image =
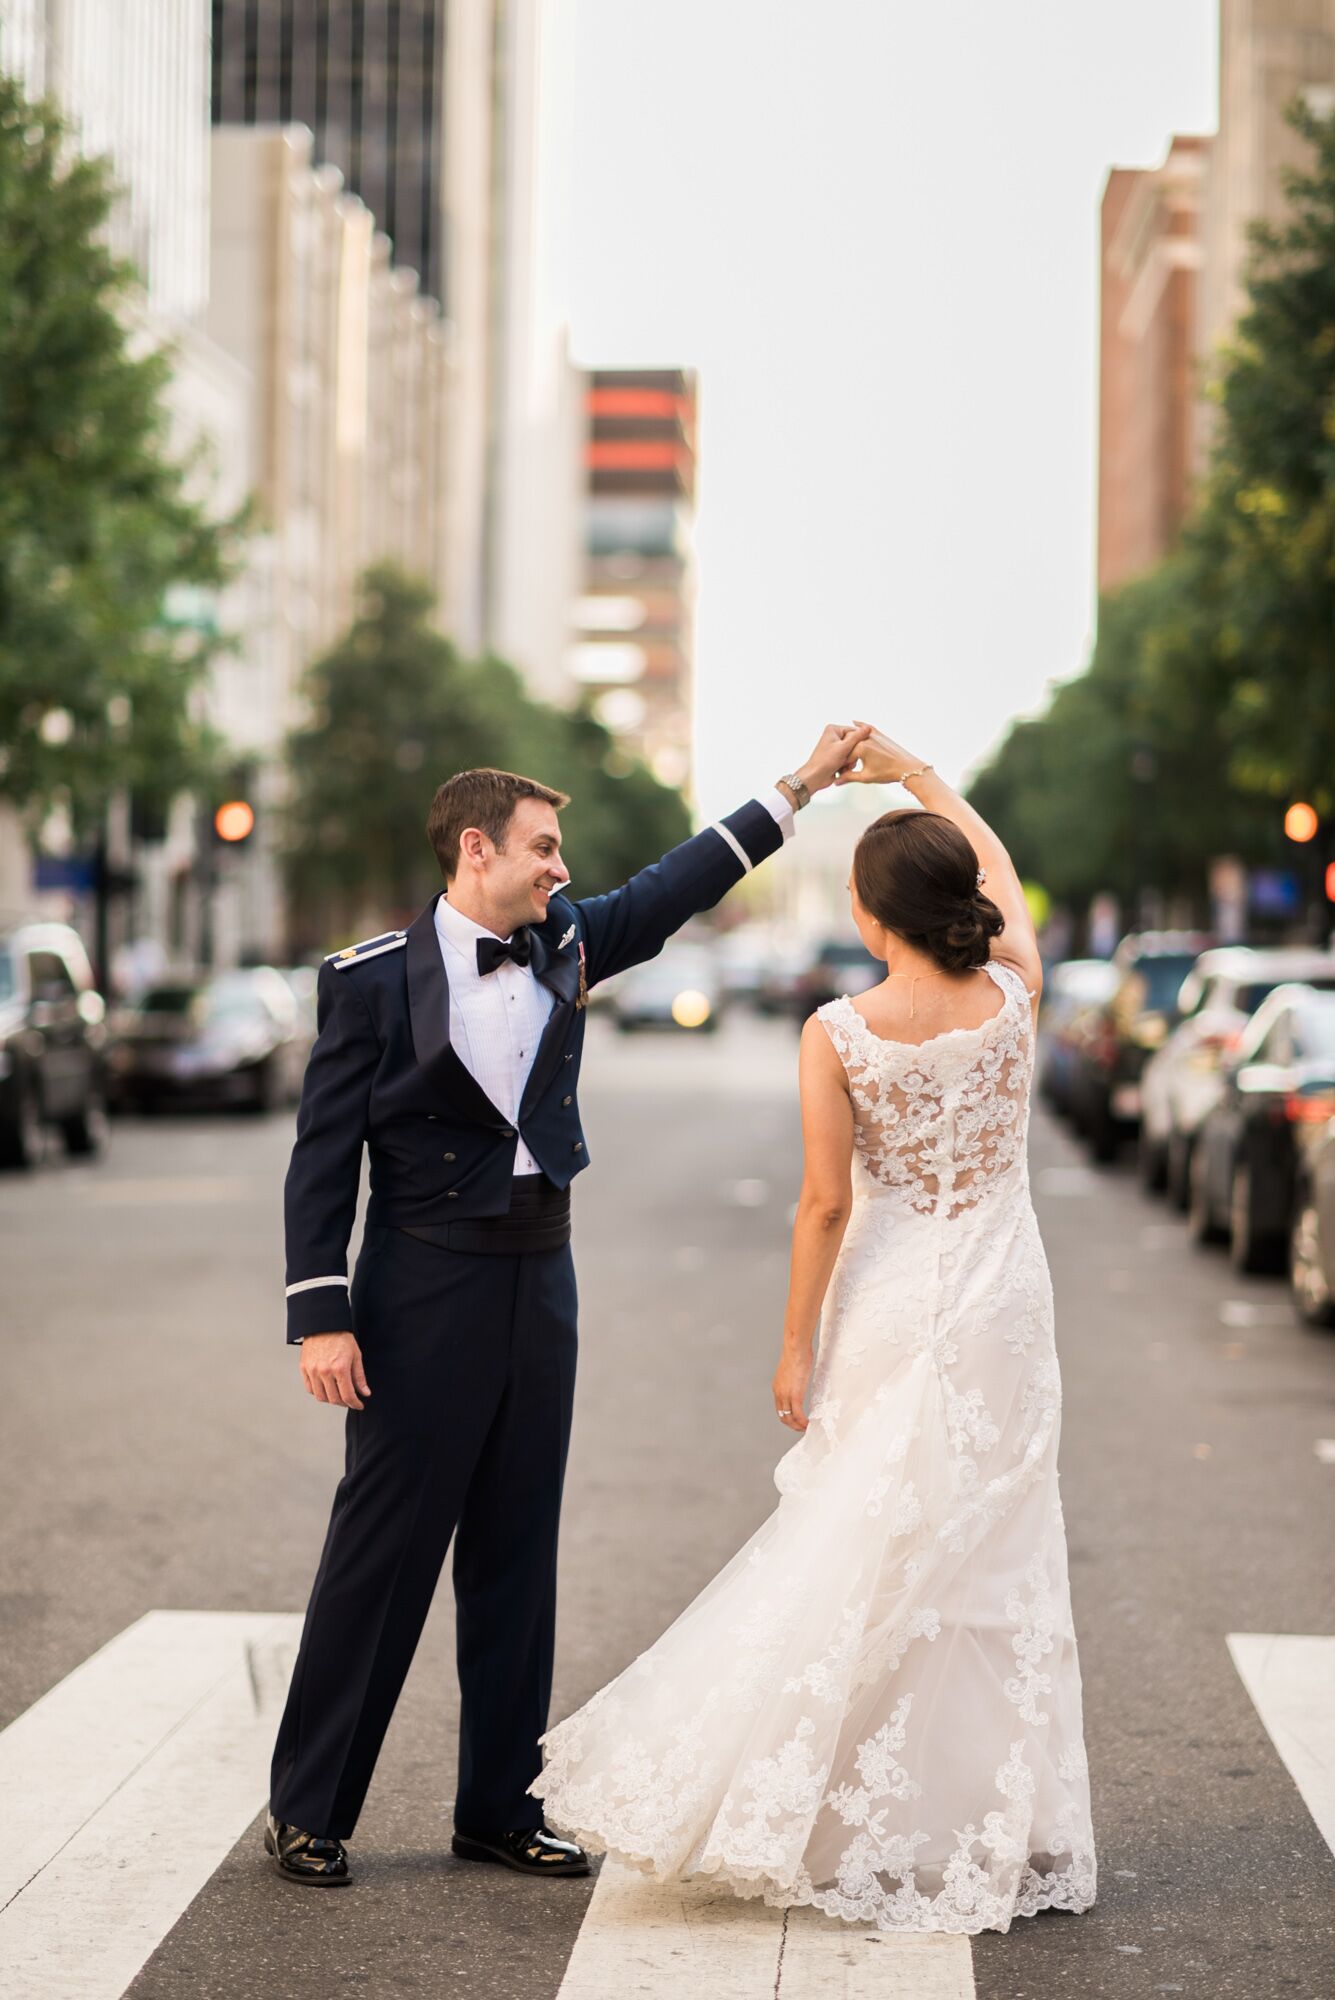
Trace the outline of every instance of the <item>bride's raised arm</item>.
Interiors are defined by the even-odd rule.
[[[1042,964],[1034,927],[1020,879],[1004,845],[980,814],[921,758],[908,751],[876,728],[861,748],[858,767],[839,776],[835,783],[902,784],[923,808],[950,820],[969,840],[985,873],[985,892],[1001,911],[1006,927],[992,943],[991,957],[1020,971],[1035,1002],[1042,985]]]

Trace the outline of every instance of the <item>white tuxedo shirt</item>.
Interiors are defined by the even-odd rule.
[[[435,923],[450,993],[450,1040],[457,1054],[492,1103],[513,1125],[554,996],[538,981],[531,968],[506,961],[486,976],[477,971],[476,941],[495,935],[455,909],[443,895],[436,905]],[[778,788],[758,796],[780,827],[786,842],[794,833],[793,809]],[[539,1168],[521,1139],[517,1143],[514,1171],[516,1176],[536,1174]],[[726,829],[717,827],[720,836],[736,847]]]

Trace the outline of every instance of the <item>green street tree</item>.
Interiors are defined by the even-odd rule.
[[[1286,211],[1282,221],[1252,226],[1247,305],[1217,388],[1220,431],[1201,516],[1186,539],[1200,591],[1213,591],[1218,605],[1217,645],[1232,674],[1225,726],[1231,742],[1230,772],[1242,789],[1280,803],[1297,796],[1309,799],[1325,817],[1335,812],[1335,113],[1322,119],[1299,103],[1287,115],[1310,147],[1308,167],[1285,175]]]
[[[580,895],[611,887],[687,833],[688,817],[679,795],[619,753],[609,733],[589,715],[532,700],[514,668],[499,660],[466,661],[431,622],[434,599],[429,586],[387,565],[367,572],[351,628],[308,671],[304,686],[309,716],[288,741],[289,783],[285,845],[294,932],[303,948],[335,945],[362,926],[373,928],[413,915],[439,885],[439,873],[424,832],[427,810],[436,786],[455,771],[483,765],[518,770],[570,793],[573,801],[563,817],[563,853]]]
[[[1021,870],[1074,908],[1102,888],[1114,891],[1129,908],[1143,887],[1187,898],[1205,915],[1208,863],[1224,853],[1254,864],[1293,865],[1281,832],[1283,804],[1299,796],[1335,816],[1335,122],[1296,105],[1288,115],[1310,144],[1309,167],[1288,176],[1286,218],[1253,228],[1247,305],[1214,392],[1219,414],[1209,475],[1178,549],[1154,571],[1104,600],[1088,670],[1057,688],[1042,715],[1017,723],[973,783],[970,795],[1012,846]]]
[[[168,355],[139,351],[136,273],[111,255],[101,237],[115,193],[106,163],[79,157],[54,106],[29,102],[14,82],[0,75],[0,789],[34,833],[54,804],[64,805],[80,837],[100,829],[109,795],[122,788],[159,803],[192,782],[209,760],[211,744],[194,696],[218,640],[197,622],[173,622],[168,614],[173,589],[216,590],[227,574],[230,538],[190,495],[191,471],[171,456],[164,391],[171,371]]]

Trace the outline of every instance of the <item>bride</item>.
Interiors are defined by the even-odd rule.
[[[1096,1867],[1058,1467],[1061,1391],[1048,1268],[1029,1195],[1025,1146],[1041,963],[1021,886],[1004,847],[979,815],[922,761],[876,733],[842,782],[905,783],[924,809],[885,813],[857,841],[850,884],[853,921],[887,977],[869,992],[823,1005],[804,1028],[799,1065],[805,1173],[796,1216],[782,1354],[772,1385],[777,1418],[798,1437],[777,1468],[778,1508],[652,1648],[544,1738],[545,1770],[531,1787],[556,1828],[661,1878],[711,1875],[738,1893],[902,1932],[1008,1930],[1014,1917],[1093,1905]]]

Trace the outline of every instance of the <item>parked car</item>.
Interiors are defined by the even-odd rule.
[[[723,1008],[723,990],[715,954],[709,946],[680,940],[670,941],[658,956],[627,971],[614,982],[608,1010],[622,1033],[649,1026],[693,1032],[712,1032],[718,1027]]]
[[[95,988],[90,964],[77,933],[61,923],[32,923],[0,935],[0,1157],[8,1164],[29,1168],[41,1157],[49,1129],[56,1129],[70,1154],[95,1155],[105,1144],[105,1002]]]
[[[1299,1178],[1299,1135],[1335,1116],[1335,993],[1293,983],[1275,988],[1252,1017],[1225,1071],[1220,1098],[1204,1120],[1191,1154],[1188,1218],[1191,1236],[1200,1243],[1227,1240],[1235,1267],[1248,1272],[1279,1269],[1291,1238]]]
[[[771,939],[763,926],[747,924],[720,936],[714,946],[725,1001],[757,1004],[764,993],[773,959]]]
[[[1038,1090],[1051,1109],[1063,1115],[1071,1110],[1071,1084],[1075,1062],[1075,1042],[1081,1017],[1110,998],[1120,975],[1110,959],[1072,959],[1059,962],[1045,970],[1040,1017]]]
[[[1070,1095],[1072,1116],[1097,1161],[1113,1160],[1123,1140],[1135,1136],[1140,1114],[1142,1072],[1150,1055],[1165,1042],[1176,1020],[1177,997],[1183,981],[1211,939],[1193,933],[1167,931],[1130,934],[1119,943],[1111,961],[1117,972],[1116,985],[1106,1001],[1083,1012],[1073,1043]]]
[[[286,979],[271,967],[259,967],[161,983],[150,989],[135,1006],[118,1016],[109,1062],[114,1102],[128,1109],[155,1109],[170,1103],[236,1106],[263,1112],[297,1100],[312,1032]]]
[[[837,997],[861,993],[882,981],[886,975],[885,963],[871,956],[859,938],[828,938],[820,944],[813,959],[798,982],[795,997],[795,1013],[802,1022],[820,1006]]]
[[[1139,1162],[1142,1181],[1152,1192],[1165,1188],[1174,1205],[1185,1210],[1188,1201],[1190,1155],[1197,1133],[1222,1094],[1224,1061],[1239,1045],[1248,1021],[1268,995],[1281,983],[1298,981],[1320,990],[1335,990],[1335,955],[1305,947],[1256,949],[1228,945],[1204,952],[1187,976],[1178,995],[1179,1024],[1146,1065],[1142,1078]]]
[[[788,943],[774,948],[763,972],[754,1003],[757,1011],[765,1016],[804,1018],[800,996],[815,960],[815,952],[810,943]]]
[[[1311,1115],[1293,1129],[1298,1149],[1296,1180],[1288,1243],[1288,1268],[1291,1294],[1297,1316],[1308,1325],[1335,1326],[1335,1100],[1323,1117],[1321,1099],[1311,1097]]]

